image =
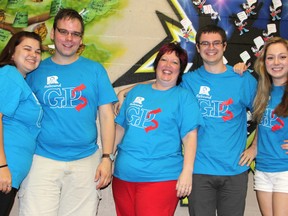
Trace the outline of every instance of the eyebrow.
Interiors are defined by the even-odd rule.
[[[23,45],[23,47],[33,48],[31,47],[33,46],[27,45]],[[41,50],[41,48],[36,49],[39,50]]]

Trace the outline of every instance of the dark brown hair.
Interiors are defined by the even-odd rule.
[[[21,32],[15,33],[10,39],[2,51],[0,55],[0,67],[7,65],[10,65],[15,66],[15,63],[13,59],[12,61],[12,57],[15,52],[15,48],[26,38],[29,38],[37,40],[39,43],[41,49],[41,42],[42,44],[41,38],[39,35],[34,32],[22,31]]]
[[[54,19],[53,28],[55,31],[59,20],[66,19],[78,19],[81,24],[81,33],[84,34],[84,22],[82,17],[76,10],[69,8],[62,8],[64,9],[60,9]]]

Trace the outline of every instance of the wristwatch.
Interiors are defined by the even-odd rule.
[[[102,154],[102,158],[109,158],[112,162],[116,159],[115,158],[114,154],[110,153],[111,154]]]

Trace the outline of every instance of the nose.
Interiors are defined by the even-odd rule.
[[[172,61],[167,61],[166,64],[167,67],[171,67],[173,63]]]
[[[37,56],[35,55],[37,55],[35,51],[31,50],[30,52],[30,56],[35,57]]]
[[[274,61],[274,64],[279,64],[279,62],[280,62],[278,57],[276,57]]]
[[[66,35],[66,40],[72,40],[73,38],[72,34],[70,33],[68,33],[67,37]]]
[[[209,43],[208,47],[210,48],[210,47],[214,48],[214,47],[213,43]]]

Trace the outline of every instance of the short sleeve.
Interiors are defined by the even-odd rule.
[[[193,130],[201,126],[203,127],[204,126],[204,122],[200,111],[199,105],[196,99],[191,92],[189,92],[185,90],[183,95],[181,99],[182,99],[180,105],[181,115],[179,116],[180,123],[180,133],[182,138],[188,133]]]
[[[97,65],[96,69],[98,74],[98,86],[99,98],[98,105],[100,106],[105,104],[117,102],[118,100],[114,90],[108,76],[106,71],[102,65],[97,63],[96,63]]]
[[[19,85],[16,81],[18,77],[16,76],[14,81],[11,76],[11,74],[12,76],[14,71],[9,71],[6,73],[2,73],[2,70],[0,73],[0,93],[1,91],[0,98],[0,112],[4,115],[9,116],[13,116],[19,105],[22,95],[22,91]],[[19,74],[14,74],[17,75]]]
[[[249,72],[245,72],[244,75],[244,77],[245,75],[242,89],[243,91],[243,96],[241,100],[241,101],[246,107],[252,111],[253,107],[253,102],[256,94],[257,88],[257,81]]]

